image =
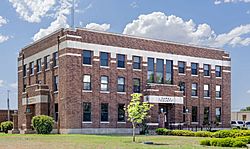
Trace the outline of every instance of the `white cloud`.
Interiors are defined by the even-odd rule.
[[[36,23],[40,22],[42,17],[46,16],[47,12],[56,4],[56,0],[9,0],[9,2],[11,2],[13,6],[16,10],[16,11],[20,16],[23,19],[29,22],[36,22]]]
[[[56,20],[52,21],[49,27],[45,28],[46,29],[42,28],[34,35],[33,40],[35,41],[55,31],[61,28],[68,28],[69,26],[67,22],[67,15],[69,15],[71,11],[72,3],[71,5],[72,0],[60,0],[59,3],[60,4],[56,9],[55,7],[56,12],[55,14]]]
[[[0,34],[0,43],[2,43],[8,40],[9,38],[10,37],[6,36]]]
[[[127,24],[122,34],[127,34],[158,39],[174,41],[200,45],[203,45],[215,47],[222,47],[226,45],[236,46],[237,45],[246,46],[250,45],[250,39],[242,36],[250,35],[250,24],[237,27],[233,29],[228,33],[216,35],[213,29],[207,24],[200,24],[196,25],[193,20],[184,21],[182,18],[172,15],[168,16],[161,12],[155,12],[145,15],[141,15],[135,20],[131,23]]]
[[[16,81],[15,83],[13,83],[9,84],[9,86],[15,89],[17,89],[18,85]]]
[[[4,25],[5,24],[7,24],[7,20],[1,16],[0,17],[0,27]]]
[[[249,3],[250,1],[250,0],[215,0],[214,3],[216,5],[223,3],[235,3],[240,2]]]
[[[4,85],[4,81],[2,80],[0,80],[0,87],[3,87]]]
[[[129,5],[133,8],[137,8],[138,6],[137,2],[135,1],[134,1]]]
[[[245,93],[250,94],[250,90],[249,90]]]
[[[105,24],[107,23],[102,24],[90,23],[91,24],[87,24],[86,27],[86,28],[96,30],[102,31],[106,31],[110,29],[110,24]]]
[[[249,10],[245,12],[247,13],[245,14],[250,14],[250,10]]]

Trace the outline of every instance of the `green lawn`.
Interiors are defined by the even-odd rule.
[[[199,141],[204,138],[190,137],[164,136],[137,136],[137,142],[132,144],[132,140],[131,136],[110,135],[104,136],[106,135],[22,135],[0,134],[0,149],[30,149],[146,149],[157,148],[157,149],[161,148],[168,149],[166,148],[173,149],[175,148],[182,149],[215,148],[213,147],[206,147],[199,145]],[[141,142],[146,141],[152,141],[159,145],[146,145]]]

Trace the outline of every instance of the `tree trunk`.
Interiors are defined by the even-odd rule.
[[[133,127],[133,142],[135,142],[135,125],[136,124],[132,123]]]

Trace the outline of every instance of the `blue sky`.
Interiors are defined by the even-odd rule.
[[[187,1],[181,0],[158,0],[154,1],[140,0],[128,0],[124,1],[110,0],[76,0],[75,26],[80,27],[85,27],[104,31],[142,36],[186,43],[222,48],[231,53],[232,63],[232,110],[236,110],[250,105],[250,61],[249,57],[250,53],[250,0],[191,0]],[[2,0],[0,6],[0,105],[0,109],[6,109],[6,99],[7,89],[11,90],[10,94],[11,108],[17,108],[17,56],[19,49],[61,27],[69,27],[71,24],[71,13],[70,9],[72,0]]]

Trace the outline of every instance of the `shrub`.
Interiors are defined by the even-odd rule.
[[[53,127],[53,118],[45,115],[39,115],[32,118],[32,123],[34,128],[38,134],[48,134],[52,131]]]
[[[221,131],[214,132],[212,136],[212,137],[219,138],[224,138],[231,137],[232,133],[232,131],[235,131],[233,130],[219,130]]]
[[[238,140],[234,142],[232,146],[233,147],[246,147],[247,145],[247,143],[240,140]]]
[[[2,122],[0,126],[1,127],[1,131],[6,132],[4,133],[8,133],[8,130],[12,130],[13,128],[13,122],[9,121],[4,121],[6,122]]]
[[[199,131],[195,132],[195,137],[211,137],[213,133],[208,131]]]
[[[200,145],[210,146],[210,139],[205,139],[200,141]]]
[[[173,130],[172,132],[171,130],[171,135],[178,136],[195,136],[195,133],[193,131],[185,130]]]
[[[242,127],[241,130],[248,130],[248,128],[246,127]]]
[[[168,129],[164,128],[158,128],[154,131],[159,135],[164,135],[164,132]]]

